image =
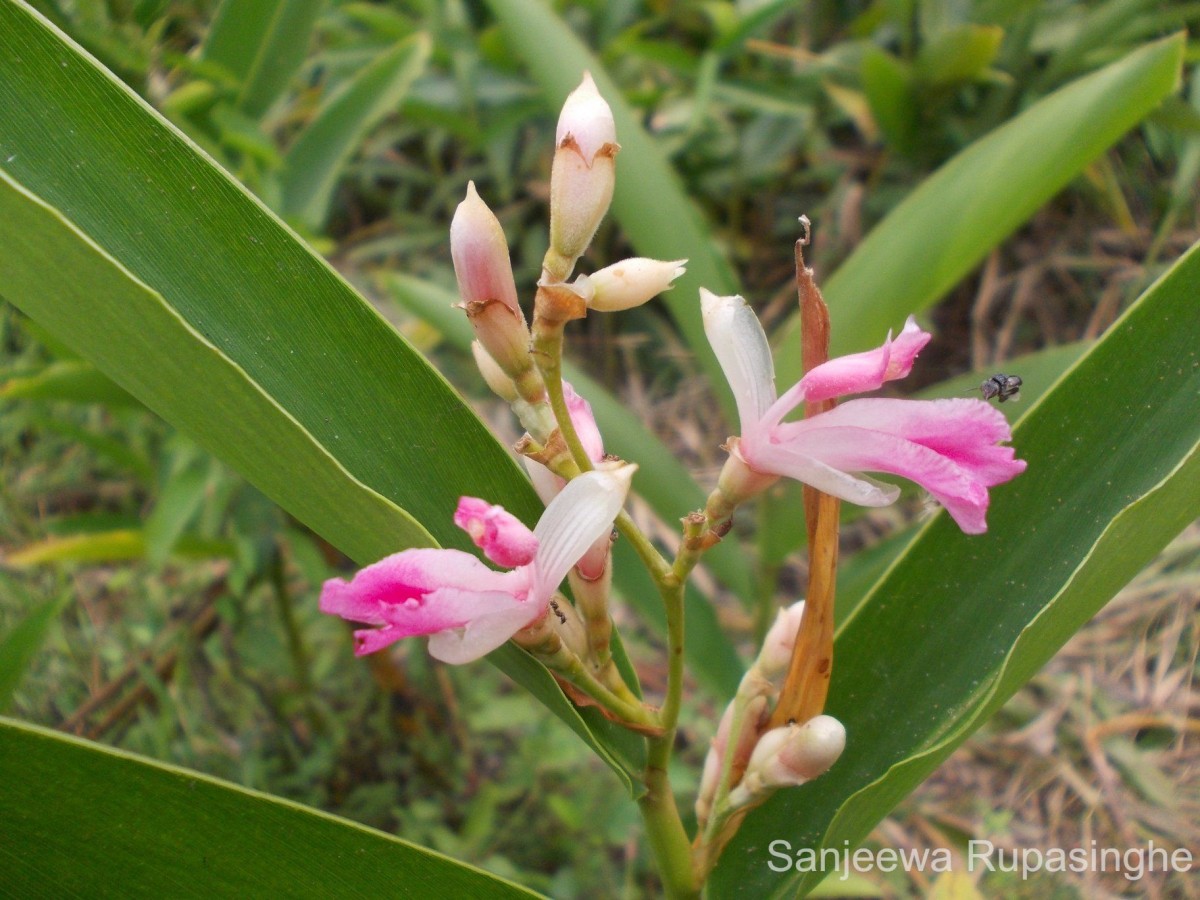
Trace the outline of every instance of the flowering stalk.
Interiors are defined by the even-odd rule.
[[[1003,443],[1011,436],[1002,415],[981,401],[836,400],[904,376],[929,337],[910,319],[898,336],[872,351],[829,361],[829,314],[803,257],[808,225],[795,253],[803,330],[804,378],[778,396],[768,341],[756,317],[741,297],[717,297],[701,289],[704,327],[737,401],[741,432],[725,444],[730,456],[704,509],[683,517],[680,546],[670,563],[622,509],[635,467],[607,458],[589,405],[562,378],[565,325],[591,311],[622,311],[646,302],[670,287],[685,262],[629,258],[568,282],[613,197],[617,149],[613,115],[587,74],[561,110],[551,176],[550,239],[537,289],[531,329],[521,311],[502,227],[471,185],[451,225],[451,250],[463,305],[476,334],[475,359],[490,388],[509,403],[528,433],[515,445],[546,508],[534,532],[496,505],[463,497],[454,518],[500,572],[457,550],[405,550],[364,569],[348,582],[332,578],[322,589],[321,610],[376,627],[356,631],[357,653],[375,652],[404,636],[427,635],[431,654],[454,664],[476,659],[510,639],[549,669],[569,698],[646,737],[646,761],[638,803],[667,897],[693,898],[745,815],[780,787],[801,784],[827,771],[844,747],[845,730],[823,711],[831,674],[839,501],[879,507],[895,500],[899,490],[861,475],[864,470],[899,473],[925,486],[969,534],[984,531],[989,488],[1013,477],[1025,467]],[[700,560],[728,531],[735,508],[785,476],[804,482],[810,563],[806,600],[779,612],[756,659],[724,714],[705,763],[696,805],[698,834],[690,844],[668,777],[681,707],[684,674],[685,584]],[[667,681],[660,709],[635,696],[611,658],[611,537],[614,526],[636,551],[662,598],[666,623]],[[567,578],[575,604],[557,592]],[[804,420],[788,421],[802,403]]]

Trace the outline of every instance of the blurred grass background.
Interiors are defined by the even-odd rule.
[[[342,565],[336,553],[6,305],[0,324],[0,655],[9,661],[0,696],[15,715],[211,773],[395,832],[557,896],[645,896],[651,868],[636,846],[637,815],[577,740],[485,665],[459,670],[432,664],[419,642],[355,663],[346,628],[316,612],[316,589]],[[513,428],[465,357],[395,301],[390,276],[400,272],[452,288],[447,223],[471,179],[507,227],[519,287],[528,295],[545,249],[546,201],[555,115],[483,3],[207,2],[200,0],[42,0],[34,5],[159,109],[307,237],[469,396],[503,435]],[[809,263],[828,273],[891,208],[940,164],[1056,88],[1161,35],[1196,27],[1200,4],[890,0],[868,3],[558,3],[557,11],[595,52],[666,153],[769,327],[792,311],[792,247],[801,211],[817,225]],[[1179,846],[1200,846],[1195,680],[1200,626],[1200,532],[1188,531],[872,837],[883,846],[960,846],[972,836],[1045,848],[1089,841],[1130,846],[1157,835]],[[1095,338],[1160,270],[1197,238],[1200,94],[1189,69],[1185,89],[1084,172],[929,314],[937,334],[915,375],[921,387],[1030,352]],[[593,316],[575,333],[571,353],[709,483],[728,429],[672,321],[654,304],[620,317]],[[995,873],[978,885],[984,896],[1099,896],[1129,891],[1122,879],[1056,875],[1019,885]],[[718,709],[698,690],[685,720],[677,787],[688,797]],[[846,549],[871,547],[921,514],[916,503],[862,517],[846,530]],[[619,228],[606,221],[582,265],[586,271],[632,253]],[[934,885],[917,874],[857,887],[876,896],[925,895]],[[627,614],[620,624],[655,689],[653,639]],[[1197,896],[1194,880],[1153,876],[1135,886],[1141,896]],[[749,640],[754,624],[735,602],[723,607],[728,626]],[[803,581],[796,563],[786,564],[778,600]]]

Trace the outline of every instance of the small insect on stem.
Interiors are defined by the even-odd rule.
[[[1001,374],[997,373],[986,380],[979,386],[984,400],[995,398],[1001,403],[1011,399],[1019,399],[1019,393],[1023,382],[1019,376]]]
[[[560,608],[557,601],[552,599],[549,604],[550,607],[558,618],[561,624],[565,624],[567,620],[565,615]]]

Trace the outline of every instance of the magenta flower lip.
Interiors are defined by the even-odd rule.
[[[465,663],[485,655],[546,613],[551,598],[565,575],[600,537],[607,537],[627,494],[635,467],[628,464],[587,473],[574,479],[554,498],[532,532],[506,511],[476,498],[462,497],[455,518],[493,563],[516,566],[507,571],[493,570],[468,553],[452,549],[408,549],[361,569],[350,581],[335,578],[324,582],[320,600],[320,611],[376,627],[355,631],[356,654],[373,653],[404,637],[429,635],[429,653],[447,663]]]
[[[837,358],[814,368],[781,396],[776,397],[774,369],[767,338],[756,316],[740,296],[719,297],[701,289],[705,331],[735,395],[742,432],[732,443],[732,450],[750,469],[761,474],[793,478],[846,501],[865,506],[887,506],[897,498],[900,490],[862,475],[866,471],[896,474],[919,484],[941,503],[964,532],[973,534],[985,532],[990,487],[1012,479],[1027,467],[1005,443],[1012,438],[1008,422],[998,410],[978,399],[918,400],[869,398],[852,400],[803,421],[785,422],[785,417],[803,403],[867,392],[908,374],[919,352],[931,338],[910,317],[901,333],[874,350]]]

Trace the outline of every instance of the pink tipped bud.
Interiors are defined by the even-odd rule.
[[[581,84],[568,97],[561,112],[556,133],[556,150],[551,173],[551,233],[547,267],[555,280],[564,280],[590,242],[611,201],[615,180],[615,154],[619,148],[615,141],[615,125],[610,107],[600,95],[590,74],[585,73]]]
[[[499,221],[478,195],[472,181],[466,198],[458,207],[451,224],[451,252],[463,306],[481,344],[504,372],[517,381],[532,368],[529,352],[530,334],[518,302],[507,244]]]
[[[824,774],[839,758],[845,746],[846,735],[843,725],[831,716],[820,715],[801,725],[795,724],[773,729],[762,736],[752,753],[745,775],[736,790],[730,794],[730,804],[735,807],[744,805],[778,788],[803,784]]]
[[[799,630],[805,606],[804,601],[799,601],[784,609],[779,610],[775,621],[767,633],[756,664],[761,675],[769,681],[775,681],[787,672]]]
[[[585,72],[579,86],[569,94],[560,113],[556,131],[556,144],[560,146],[569,138],[573,138],[580,154],[588,163],[608,145],[616,142],[615,124],[611,108],[600,94],[590,72]]]
[[[588,304],[590,308],[602,311],[619,311],[639,306],[671,287],[673,281],[685,272],[684,264],[688,260],[662,261],[640,258],[632,258],[611,265],[589,276],[593,295]]]
[[[454,515],[454,523],[469,535],[473,543],[484,551],[488,558],[499,565],[511,568],[529,564],[535,556],[539,543],[532,531],[501,506],[490,504],[478,498],[462,496]]]

